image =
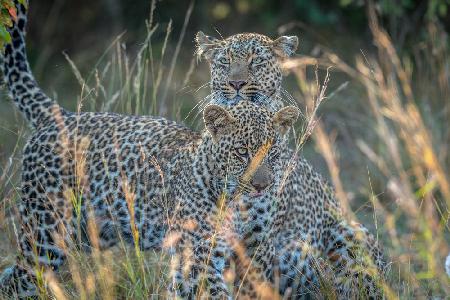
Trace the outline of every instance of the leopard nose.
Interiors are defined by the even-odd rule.
[[[247,84],[247,82],[246,81],[238,80],[240,81],[235,81],[231,80],[233,81],[229,81],[229,84],[236,90],[240,90],[243,86]]]
[[[254,187],[257,192],[260,192],[266,189],[266,187],[270,184],[267,182],[261,182],[260,180],[260,182],[252,180],[251,183],[253,187]]]
[[[263,165],[261,165],[254,174],[250,182],[250,183],[258,193],[264,190],[269,186],[270,186],[273,180],[273,175],[271,171],[267,166]]]

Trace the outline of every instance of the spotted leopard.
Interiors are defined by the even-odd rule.
[[[8,87],[16,104],[35,130],[24,150],[23,157],[21,218],[22,226],[20,245],[22,254],[16,265],[4,272],[3,282],[9,282],[22,295],[34,295],[36,291],[29,265],[37,261],[41,266],[57,268],[63,263],[66,254],[56,246],[56,239],[63,239],[68,244],[79,241],[88,246],[90,241],[86,233],[75,231],[72,221],[77,212],[66,202],[74,195],[81,194],[94,208],[94,216],[89,215],[88,210],[82,209],[82,220],[93,218],[97,221],[102,249],[116,244],[119,234],[131,243],[135,243],[131,233],[127,194],[142,195],[135,200],[134,219],[139,229],[139,246],[144,249],[160,247],[169,226],[159,218],[162,212],[173,208],[140,200],[152,198],[166,188],[155,165],[163,165],[175,156],[173,149],[182,148],[200,139],[200,134],[170,121],[148,117],[125,116],[106,113],[89,113],[75,114],[66,111],[45,95],[36,84],[26,61],[24,34],[26,20],[24,8],[20,6],[17,20],[11,30],[12,42],[5,48],[4,72]],[[325,261],[325,266],[331,265],[331,272],[336,278],[336,287],[344,295],[351,294],[354,289],[352,279],[363,273],[371,294],[380,294],[370,275],[360,271],[367,263],[354,255],[366,247],[378,271],[384,265],[379,251],[370,234],[362,227],[351,227],[342,217],[339,206],[328,187],[304,160],[296,159],[295,167],[285,183],[278,202],[272,240],[276,241],[279,262],[272,265],[267,278],[278,285],[280,293],[297,298],[314,290],[320,280],[317,261]],[[262,35],[252,34],[236,35],[221,41],[199,34],[197,38],[200,53],[211,62],[213,102],[222,105],[233,105],[243,100],[249,101],[275,112],[283,105],[278,94],[281,82],[278,60],[293,53],[298,43],[297,37],[282,37],[274,41]],[[283,161],[289,161],[292,151],[288,149],[282,152]],[[61,228],[68,234],[56,237],[51,234]],[[227,50],[229,55],[219,61],[216,55]],[[236,70],[233,55],[241,62]],[[253,79],[251,87],[247,78]],[[140,182],[134,185],[129,182]],[[227,79],[233,74],[232,80]]]
[[[208,105],[203,112],[206,130],[200,144],[177,156],[168,176],[174,179],[170,186],[175,187],[173,207],[180,205],[174,217],[175,225],[169,234],[177,236],[176,243],[178,266],[173,276],[175,280],[173,284],[174,296],[180,296],[184,299],[197,299],[201,293],[201,276],[205,277],[208,285],[209,297],[213,299],[230,299],[231,295],[251,299],[271,295],[270,281],[274,256],[273,231],[278,212],[276,208],[278,196],[281,186],[284,166],[280,157],[287,132],[298,117],[297,107],[285,107],[274,113],[247,101],[243,101],[227,109],[217,105]],[[229,291],[224,276],[226,267],[231,261],[235,263],[237,271],[235,288],[239,291]],[[239,249],[244,249],[244,259],[240,258]],[[246,262],[247,258],[251,258],[251,263]]]
[[[128,116],[106,113],[74,113],[66,111],[39,89],[31,73],[27,62],[24,43],[25,13],[23,5],[18,5],[18,19],[11,31],[12,41],[5,49],[4,73],[13,99],[35,130],[23,151],[22,196],[19,208],[21,229],[19,237],[20,254],[15,265],[4,272],[1,283],[5,292],[22,297],[37,296],[35,272],[37,266],[57,270],[66,258],[66,248],[75,247],[88,249],[92,243],[87,224],[93,221],[98,231],[97,245],[102,249],[108,248],[123,240],[131,244],[137,244],[142,249],[160,249],[168,228],[173,233],[180,233],[184,236],[176,245],[176,249],[184,249],[191,243],[194,263],[192,272],[172,289],[188,299],[196,292],[199,269],[207,271],[205,252],[199,250],[209,242],[205,236],[213,234],[211,229],[222,190],[234,200],[227,202],[226,210],[232,212],[228,231],[252,258],[255,270],[252,281],[243,279],[250,283],[240,290],[241,295],[255,292],[254,281],[265,283],[271,270],[273,247],[266,246],[257,254],[255,248],[262,242],[271,243],[267,236],[271,233],[275,201],[281,175],[280,146],[289,127],[298,116],[296,107],[283,108],[275,114],[248,102],[242,102],[228,110],[211,104],[203,111],[207,130],[201,135],[164,118]],[[217,298],[230,297],[222,277],[226,251],[234,253],[224,239],[217,239],[211,249],[215,271],[209,279],[210,295]],[[268,143],[267,156],[263,154],[251,174],[247,170],[259,148]],[[198,222],[192,233],[185,228],[185,223]],[[79,208],[73,203],[74,199],[81,199]],[[166,219],[174,220],[172,229]],[[132,232],[137,229],[139,240]],[[186,270],[186,262],[179,266]]]
[[[335,296],[344,299],[361,296],[361,290],[367,296],[382,297],[383,293],[380,285],[388,266],[376,240],[363,225],[345,220],[338,202],[333,191],[313,169],[306,160],[298,157],[294,151],[286,146],[283,152],[283,160],[292,162],[286,173],[284,186],[278,206],[280,219],[276,221],[280,228],[275,239],[278,262],[274,267],[278,270],[278,278],[273,278],[279,287],[280,294],[293,298],[301,298],[309,295],[320,297],[323,293],[323,281],[331,281],[331,288]],[[231,106],[240,101],[249,101],[273,111],[283,106],[281,91],[282,75],[280,69],[280,61],[292,55],[298,46],[298,38],[294,36],[283,36],[273,40],[263,35],[252,33],[237,34],[220,40],[200,32],[196,35],[197,47],[197,54],[209,63],[211,72],[211,91],[210,102],[225,106]]]

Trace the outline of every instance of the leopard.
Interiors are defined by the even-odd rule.
[[[211,297],[215,299],[232,299],[223,277],[224,267],[238,256],[235,247],[244,247],[247,257],[252,257],[250,277],[241,269],[241,278],[249,283],[239,290],[242,297],[256,294],[258,289],[251,284],[269,282],[274,251],[271,243],[277,211],[275,207],[283,169],[280,150],[289,129],[298,117],[298,108],[284,107],[274,113],[249,102],[241,102],[227,109],[211,103],[203,112],[205,132],[198,133],[165,118],[148,116],[129,116],[110,113],[70,112],[62,108],[39,88],[33,76],[26,58],[24,38],[25,33],[26,11],[23,4],[17,3],[17,18],[10,32],[13,41],[5,47],[3,70],[11,96],[34,130],[23,150],[23,164],[19,213],[21,228],[19,239],[20,253],[15,264],[2,274],[1,285],[5,293],[23,298],[39,296],[36,284],[36,265],[56,271],[66,261],[67,249],[74,247],[87,250],[94,246],[107,250],[121,240],[145,250],[162,248],[164,238],[169,234],[180,234],[182,238],[172,247],[176,258],[191,246],[193,264],[187,278],[182,277],[182,272],[175,273],[171,292],[184,298],[192,298],[199,289],[199,275],[206,273]],[[218,226],[216,218],[221,208],[230,214],[226,219],[227,226]],[[215,227],[221,228],[221,232],[212,244],[211,239]],[[230,246],[222,236],[234,236],[235,246]],[[94,243],[89,227],[93,222],[97,231]],[[205,246],[214,254],[206,257]],[[187,262],[179,263],[179,268],[186,269]],[[266,243],[262,251],[258,250],[261,243]],[[196,224],[193,229],[185,224]],[[79,207],[73,202],[79,198]]]
[[[207,106],[202,113],[206,129],[199,144],[184,151],[174,159],[175,165],[170,168],[169,177],[174,179],[170,186],[175,187],[172,207],[181,207],[175,210],[174,225],[169,232],[170,240],[177,240],[172,246],[176,254],[177,267],[173,272],[174,281],[171,286],[173,297],[185,299],[199,299],[204,289],[208,290],[207,296],[212,299],[258,299],[274,299],[277,293],[270,284],[275,247],[272,238],[277,230],[274,221],[278,218],[277,214],[278,194],[281,189],[283,171],[286,166],[281,159],[281,153],[289,128],[293,125],[299,114],[298,109],[293,106],[284,107],[274,113],[251,102],[244,101],[228,108],[212,104]],[[232,262],[234,263],[236,276],[232,291],[228,290],[224,275]],[[207,285],[202,289],[202,278],[204,277]],[[244,260],[240,256],[240,249],[244,249]],[[249,263],[245,258],[252,258]]]
[[[13,286],[14,292],[24,297],[36,295],[37,291],[30,265],[37,264],[57,270],[65,260],[65,252],[57,246],[62,239],[66,244],[81,243],[83,247],[89,248],[91,240],[84,230],[76,231],[73,220],[80,218],[86,228],[88,220],[96,220],[101,249],[111,247],[121,238],[144,249],[161,249],[167,232],[171,232],[169,224],[159,217],[175,209],[165,202],[156,204],[148,199],[154,199],[167,190],[165,181],[160,172],[160,167],[172,160],[178,150],[201,140],[202,134],[169,120],[146,116],[127,116],[111,113],[74,113],[66,111],[40,89],[33,76],[26,57],[25,44],[26,8],[21,4],[17,4],[17,17],[10,29],[11,41],[5,47],[3,71],[8,89],[16,105],[33,128],[33,132],[23,151],[21,193],[19,208],[20,228],[20,254],[15,265],[3,272],[0,286]],[[271,243],[276,246],[277,262],[272,262],[264,277],[277,287],[280,294],[300,298],[310,293],[320,280],[316,265],[322,259],[332,266],[331,272],[336,278],[336,287],[343,296],[354,291],[353,279],[362,273],[358,267],[367,263],[354,254],[366,249],[379,270],[384,264],[376,241],[362,225],[352,225],[345,221],[332,191],[306,161],[291,155],[292,151],[286,146],[280,157],[289,163],[290,174],[286,179],[277,201],[276,216],[272,218]],[[279,67],[279,59],[294,54],[299,38],[283,36],[274,41],[259,34],[240,34],[221,41],[197,33],[198,54],[211,62],[212,90],[211,104],[229,107],[245,102],[251,102],[274,113],[283,106],[279,96],[282,76]],[[234,72],[233,83],[228,83],[227,76],[231,62],[216,59],[216,54],[224,50],[244,56],[249,51],[254,51],[251,59],[244,60]],[[74,209],[70,199],[79,195],[83,200],[81,210]],[[379,292],[371,277],[364,273],[370,291]],[[242,74],[254,79],[251,86],[239,81]],[[133,221],[139,232],[139,241],[134,240],[131,225]],[[133,215],[130,215],[129,195],[134,195]],[[250,249],[262,240],[256,238],[250,245]],[[255,76],[271,75],[262,80]],[[233,95],[229,86],[240,93]],[[249,238],[256,237],[254,229]]]
[[[377,240],[364,225],[345,218],[340,204],[336,198],[333,189],[311,165],[286,143],[283,153],[283,159],[290,162],[278,207],[282,218],[278,220],[279,230],[275,239],[278,262],[275,267],[278,273],[276,281],[281,295],[294,299],[312,296],[319,298],[323,297],[323,286],[324,278],[331,282],[331,289],[335,297],[341,299],[358,298],[362,296],[377,298],[383,298],[383,284],[385,276],[389,270],[389,264]],[[197,49],[196,53],[200,59],[205,59],[209,65],[211,77],[210,85],[211,91],[210,102],[225,106],[231,106],[241,101],[249,101],[273,111],[283,107],[281,62],[295,54],[299,41],[298,36],[282,36],[274,40],[264,35],[255,33],[246,33],[236,34],[221,40],[200,31],[196,36]]]
[[[20,231],[18,239],[19,253],[15,264],[4,271],[0,283],[5,294],[21,298],[36,297],[40,294],[36,284],[35,265],[56,271],[68,257],[61,242],[68,248],[74,247],[89,251],[92,247],[92,239],[88,233],[88,222],[94,221],[98,237],[98,248],[105,249],[112,247],[121,241],[136,245],[143,250],[160,249],[168,225],[163,221],[168,210],[165,202],[155,200],[166,189],[164,179],[160,174],[160,168],[176,155],[176,150],[197,141],[202,135],[176,123],[162,118],[147,116],[129,116],[110,113],[75,113],[66,111],[44,93],[36,83],[27,61],[24,41],[26,21],[26,7],[21,3],[16,2],[17,18],[9,30],[12,41],[5,46],[3,72],[8,89],[15,103],[33,129],[23,150],[21,188],[21,198],[18,204]],[[132,236],[135,227],[140,236],[139,241]]]

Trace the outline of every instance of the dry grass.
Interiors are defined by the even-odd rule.
[[[446,35],[435,23],[428,24],[429,38],[425,45],[412,56],[399,56],[388,35],[378,23],[372,9],[368,9],[370,26],[378,52],[377,56],[357,55],[353,64],[346,62],[333,53],[326,51],[319,57],[300,56],[284,62],[284,69],[294,74],[298,84],[297,91],[303,101],[299,105],[304,108],[304,124],[295,142],[300,152],[310,135],[318,153],[323,157],[338,198],[347,217],[357,220],[360,214],[352,212],[359,207],[351,195],[356,193],[367,199],[363,205],[371,207],[373,230],[393,263],[389,277],[384,284],[388,298],[418,298],[441,297],[450,294],[450,283],[444,269],[445,256],[449,253],[450,178],[450,100],[450,82],[447,45],[439,40]],[[59,299],[143,299],[164,297],[167,277],[171,267],[168,260],[159,253],[141,252],[138,247],[130,248],[123,242],[112,250],[100,251],[96,239],[95,223],[88,225],[93,246],[90,254],[65,245],[69,261],[60,273],[36,271],[41,280],[46,279],[52,292]],[[177,65],[175,55],[168,68],[153,59],[152,36],[158,28],[153,19],[154,4],[148,25],[148,34],[134,61],[129,58],[120,36],[111,45],[89,75],[85,79],[66,55],[81,88],[78,104],[80,110],[84,105],[88,110],[119,111],[134,114],[156,114],[168,112],[165,102],[158,101],[158,94],[167,97],[169,87],[162,78],[172,78]],[[338,133],[329,131],[316,115],[321,101],[327,101],[326,88],[332,77],[328,71],[339,73],[363,90],[362,97],[366,108],[364,118],[366,134],[352,141],[357,148],[350,150],[337,147]],[[26,132],[22,129],[16,132],[18,142],[12,151],[3,155],[0,168],[0,210],[1,246],[0,269],[13,263],[16,251],[15,201],[19,196],[17,185],[17,174],[20,167],[20,147]],[[365,171],[356,173],[365,175],[367,179],[350,185],[343,179],[344,175],[357,171],[341,168],[348,155],[362,155],[365,159],[364,164],[357,166]],[[168,24],[160,58],[164,57],[172,26]],[[345,83],[327,95],[331,99],[349,86]],[[322,68],[328,70],[322,84],[319,79]],[[182,82],[187,83],[193,70],[191,66]],[[127,200],[131,211],[134,199],[131,192]],[[74,206],[79,206],[76,195],[72,195]],[[132,225],[135,242],[140,238]],[[190,15],[189,10],[186,15],[185,27]],[[179,53],[182,36],[176,48]]]
[[[421,61],[412,61],[406,57],[400,57],[388,35],[378,23],[373,11],[369,8],[370,26],[378,52],[376,57],[357,56],[354,68],[333,53],[325,52],[321,58],[303,57],[286,61],[285,67],[296,75],[307,108],[315,106],[315,82],[308,84],[307,71],[309,65],[318,65],[344,73],[353,81],[359,82],[365,90],[369,115],[367,121],[373,130],[366,135],[372,139],[359,139],[354,142],[366,158],[369,172],[366,185],[354,189],[365,190],[369,205],[373,207],[373,217],[377,236],[383,244],[393,263],[389,280],[391,295],[402,298],[425,298],[450,294],[449,279],[444,270],[444,260],[449,251],[450,176],[450,157],[448,153],[450,138],[450,105],[449,98],[448,50],[436,37],[447,37],[435,23],[429,23],[430,37],[420,56]],[[353,172],[339,169],[340,158],[335,146],[336,135],[326,133],[322,124],[318,123],[313,134],[314,143],[326,162],[338,198],[348,217],[356,218],[350,209],[349,193],[342,182],[340,172]],[[382,193],[375,192],[372,184],[374,180],[378,181],[377,191],[381,187]],[[434,51],[433,55],[426,51]]]

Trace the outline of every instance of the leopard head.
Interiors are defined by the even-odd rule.
[[[298,38],[295,36],[282,36],[274,40],[264,35],[252,33],[237,34],[221,40],[206,35],[202,32],[198,32],[196,36],[197,48],[197,54],[201,57],[205,58],[210,64],[211,76],[211,86],[214,99],[220,99],[221,102],[213,101],[213,103],[224,104],[233,104],[242,99],[251,101],[260,105],[263,104],[273,111],[275,111],[274,106],[270,102],[279,91],[281,86],[282,76],[279,63],[281,59],[288,57],[294,54],[298,45]]]
[[[203,113],[204,123],[212,143],[208,160],[215,179],[221,187],[226,189],[229,194],[233,194],[237,191],[252,197],[260,196],[277,184],[282,174],[282,162],[280,155],[286,140],[286,134],[298,117],[299,112],[297,108],[292,106],[285,107],[274,113],[249,101],[241,101],[235,105],[227,108],[213,104],[206,106]]]

